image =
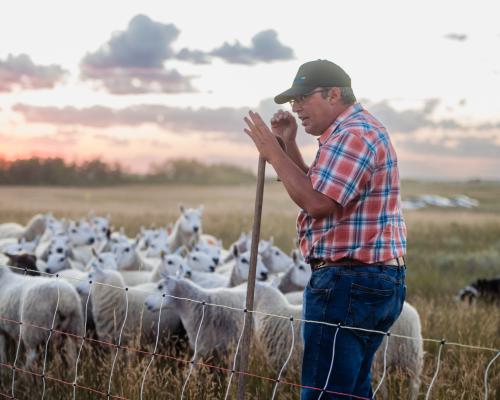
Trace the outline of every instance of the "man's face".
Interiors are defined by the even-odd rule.
[[[333,122],[337,116],[335,109],[338,108],[333,104],[329,94],[326,98],[323,97],[323,93],[328,93],[329,89],[325,89],[323,92],[316,88],[311,95],[307,96],[301,101],[296,101],[292,102],[292,109],[301,121],[305,131],[309,134],[316,136],[320,136]]]

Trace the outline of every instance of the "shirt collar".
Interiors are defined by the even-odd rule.
[[[320,146],[324,144],[327,140],[337,129],[341,124],[355,114],[363,110],[363,106],[359,103],[355,103],[342,112],[333,122],[321,135],[318,140]]]

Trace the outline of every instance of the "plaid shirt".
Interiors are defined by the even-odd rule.
[[[340,214],[336,217],[313,218],[302,209],[297,219],[297,229],[301,251],[308,262],[312,258],[334,261],[346,257],[369,263],[385,261],[404,255],[406,251],[406,229],[401,210],[400,185],[396,154],[384,126],[358,103],[345,110],[319,138],[319,149],[308,173],[314,189],[329,197],[339,204]]]

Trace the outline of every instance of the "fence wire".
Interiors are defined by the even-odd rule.
[[[426,393],[426,400],[430,398],[430,394],[439,372],[441,361],[441,355],[444,345],[484,351],[490,351],[496,354],[487,365],[484,376],[484,399],[488,399],[488,371],[500,355],[500,349],[478,346],[428,338],[412,337],[393,333],[348,326],[281,315],[235,307],[161,293],[148,291],[134,288],[135,291],[162,297],[154,348],[153,352],[126,346],[121,344],[122,335],[128,313],[128,295],[129,287],[123,287],[76,278],[66,278],[70,280],[89,283],[90,287],[85,307],[84,331],[83,336],[54,329],[56,316],[59,305],[59,285],[58,287],[58,298],[50,328],[24,322],[21,313],[19,322],[0,316],[0,320],[10,323],[20,325],[15,357],[13,364],[0,363],[1,367],[12,369],[11,395],[0,393],[4,397],[15,399],[15,377],[18,372],[41,378],[43,383],[42,400],[45,394],[45,379],[73,387],[73,400],[76,396],[76,388],[86,390],[110,398],[128,400],[124,397],[111,394],[112,379],[117,357],[120,350],[133,352],[152,357],[142,377],[140,396],[142,400],[146,375],[155,357],[169,359],[182,363],[189,364],[189,371],[183,385],[181,395],[182,400],[194,367],[198,366],[221,371],[230,375],[225,397],[227,399],[234,374],[243,375],[267,381],[274,382],[272,399],[276,396],[278,385],[282,384],[301,389],[309,389],[321,392],[319,398],[325,393],[356,399],[368,399],[363,397],[327,390],[328,383],[333,370],[337,334],[342,329],[365,332],[387,336],[384,354],[384,365],[383,374],[375,391],[377,392],[385,379],[387,370],[387,352],[389,337],[397,337],[409,340],[440,343],[437,360],[436,370]],[[276,378],[267,377],[249,372],[236,370],[236,361],[244,328],[239,338],[234,356],[232,368],[228,368],[196,361],[197,355],[198,340],[204,320],[206,307],[217,307],[223,309],[289,320],[292,333],[292,343],[289,353]],[[320,324],[336,328],[332,346],[331,364],[327,379],[323,388],[304,386],[281,378],[284,371],[294,351],[295,341],[293,321]],[[168,355],[157,353],[161,315],[161,311],[165,298],[169,298],[196,303],[202,305],[202,313],[199,324],[194,345],[194,354],[190,360],[178,358]],[[117,343],[86,337],[86,324],[88,312],[88,305],[93,285],[99,285],[124,291],[126,306],[125,315]],[[84,342],[104,345],[116,350],[113,361],[108,382],[108,391],[105,392],[78,384],[78,365]],[[45,374],[46,368],[48,344],[53,334],[63,335],[81,340],[75,365],[75,377],[71,383]],[[45,345],[44,359],[42,373],[37,373],[17,367],[21,345],[23,326],[49,331],[49,335]],[[40,273],[47,276],[52,276],[59,280],[59,274]],[[27,268],[11,267],[22,271],[27,272]]]

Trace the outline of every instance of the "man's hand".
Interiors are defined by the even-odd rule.
[[[248,127],[243,130],[249,135],[255,144],[259,152],[264,159],[272,164],[272,161],[277,154],[284,153],[276,137],[264,122],[258,113],[249,110],[249,117],[245,117],[244,120]]]
[[[273,116],[270,121],[271,123],[271,129],[274,134],[282,139],[285,143],[289,143],[295,141],[297,132],[297,123],[295,117],[291,113],[287,111],[279,110]]]

